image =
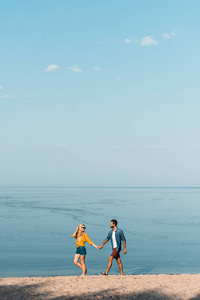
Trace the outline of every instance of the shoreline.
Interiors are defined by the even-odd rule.
[[[40,277],[31,277],[15,278],[17,277],[0,278],[0,300],[27,300],[36,299],[41,300],[94,299],[135,299],[168,300],[176,299],[181,300],[195,300],[200,299],[200,274],[176,274],[172,275],[160,274],[158,275],[126,275],[122,276],[118,275],[98,276],[100,275],[72,276]]]

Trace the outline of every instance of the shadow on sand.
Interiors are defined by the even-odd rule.
[[[117,300],[122,299],[133,300],[131,299],[138,300],[143,300],[141,299],[148,300],[146,299],[153,300],[171,300],[175,299],[175,297],[170,297],[164,294],[154,290],[150,290],[145,292],[137,293],[123,293],[123,295],[108,289],[98,293],[89,293],[82,296],[82,297],[74,295],[73,297],[69,297],[65,296],[55,298],[51,298],[51,300],[75,300],[79,299],[86,300],[92,300],[96,299],[103,300],[103,299],[108,300]],[[180,300],[181,300],[181,298],[177,298],[176,299]]]
[[[59,297],[53,297],[53,292],[49,291],[45,284],[41,282],[41,284],[31,284],[20,287],[16,285],[0,286],[0,300],[60,300],[77,300],[81,299],[86,300],[94,300],[98,299],[100,300],[107,299],[118,300],[116,299],[139,300],[182,300],[182,298],[175,294],[170,296],[165,294],[158,290],[150,290],[142,292],[137,293],[133,292],[132,293],[120,292],[120,290],[106,289],[99,292],[91,293],[83,293],[82,295],[74,293],[73,296],[66,293]],[[200,294],[194,297],[186,300],[200,300]]]
[[[50,293],[42,292],[42,291],[44,284],[27,284],[29,285],[24,285],[20,287],[17,285],[5,285],[7,286],[0,285],[0,300],[23,300],[40,299],[38,298],[45,299],[49,299]]]

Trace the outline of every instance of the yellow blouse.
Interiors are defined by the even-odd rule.
[[[88,234],[85,233],[82,237],[81,236],[80,242],[74,235],[71,235],[75,238],[76,238],[76,243],[77,247],[81,246],[85,246],[86,241],[91,245],[94,243],[89,239]]]

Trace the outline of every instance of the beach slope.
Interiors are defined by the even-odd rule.
[[[0,278],[0,300],[33,300],[31,299],[46,300],[83,299],[138,299],[165,300],[175,299],[184,300],[195,300],[200,299],[200,274],[194,275],[183,274],[179,275],[145,275],[107,276],[90,276],[80,277],[76,276],[58,277],[53,277],[11,278]]]

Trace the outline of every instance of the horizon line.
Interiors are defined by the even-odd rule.
[[[193,188],[199,189],[200,187],[200,186],[159,186],[140,186],[136,187],[138,186],[133,187],[135,186],[52,186],[39,186],[35,185],[33,186],[29,185],[25,186],[20,186],[21,185],[17,186],[0,186],[0,188],[106,188],[122,188],[126,189],[130,188],[135,189],[143,188],[148,189],[159,188],[163,189],[168,188],[174,189],[173,188],[179,189],[177,188],[184,189],[195,189]]]

